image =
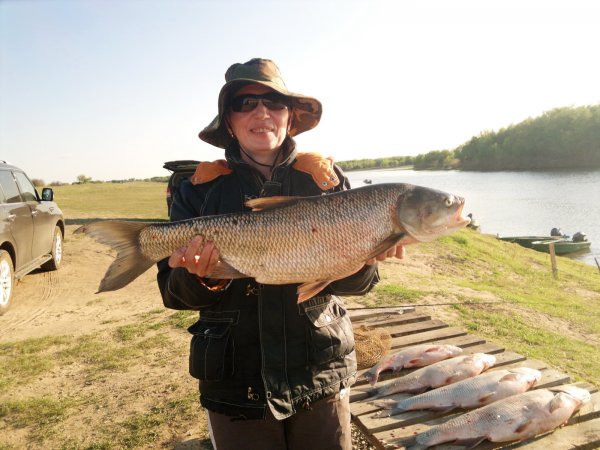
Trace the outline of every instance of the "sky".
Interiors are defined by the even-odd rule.
[[[342,160],[417,154],[455,148],[482,132],[498,130],[555,108],[599,104],[600,98],[598,47],[600,40],[600,2],[593,0],[371,0],[238,0],[0,0],[0,158],[23,168],[31,178],[72,183],[81,175],[104,181],[169,175],[162,166],[165,161],[180,159],[212,160],[223,158],[223,150],[200,141],[197,134],[216,116],[218,95],[228,66],[260,56],[277,62],[289,90],[318,98],[324,106],[320,126],[297,137],[299,151],[313,151]]]

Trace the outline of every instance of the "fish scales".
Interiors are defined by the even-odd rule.
[[[561,392],[557,392],[553,389],[540,389],[519,394],[503,399],[453,418],[444,423],[434,426],[428,430],[418,434],[415,438],[416,445],[411,447],[412,450],[424,449],[434,445],[446,442],[468,443],[473,446],[486,439],[495,442],[503,442],[527,439],[546,432],[551,431],[567,422],[571,415],[591,398],[589,392],[583,389],[572,386],[561,386]]]
[[[482,406],[497,400],[525,392],[541,380],[541,373],[537,370],[529,368],[515,368],[513,369],[501,369],[485,373],[445,386],[402,400],[396,403],[385,407],[392,407],[389,416],[410,410],[421,409],[431,409],[448,411],[455,408],[470,408]],[[386,415],[384,411],[379,415]]]
[[[445,344],[417,344],[385,356],[380,362],[363,374],[363,377],[373,385],[377,382],[381,372],[389,369],[396,372],[404,368],[419,367],[426,366],[451,357],[457,356],[463,352],[462,348],[451,345]]]
[[[486,370],[495,364],[496,358],[492,355],[481,353],[474,353],[476,354],[459,356],[441,361],[415,371],[402,377],[396,379],[369,392],[370,396],[377,398],[403,392],[421,392],[429,388],[435,388],[454,383],[461,380],[475,376]]]
[[[299,302],[305,300],[316,294],[332,281],[346,277],[359,270],[367,260],[400,243],[428,242],[465,226],[470,221],[461,217],[465,199],[425,187],[397,183],[390,183],[353,189],[328,195],[309,197],[277,197],[253,199],[245,203],[254,210],[224,215],[205,216],[178,222],[162,223],[149,223],[118,221],[100,221],[84,225],[74,232],[88,234],[99,242],[109,245],[117,251],[117,256],[100,283],[99,292],[119,289],[125,286],[158,261],[169,256],[176,250],[186,246],[193,237],[201,234],[207,241],[213,241],[220,254],[220,261],[208,277],[225,279],[251,277],[264,284],[281,284],[298,283]]]
[[[258,282],[269,284],[298,283],[308,280],[337,278],[340,273],[350,274],[360,268],[373,248],[394,232],[391,208],[376,205],[390,205],[399,193],[387,190],[373,191],[371,206],[358,197],[325,196],[318,202],[308,199],[299,200],[296,204],[276,209],[245,214],[232,214],[197,218],[192,224],[181,221],[172,234],[170,224],[152,225],[141,233],[140,241],[144,254],[153,259],[159,260],[170,255],[173,248],[184,246],[195,236],[199,234],[214,242],[220,253],[222,260],[244,274],[256,278]],[[159,239],[159,235],[166,235],[166,240]],[[294,223],[292,227],[285,224]]]

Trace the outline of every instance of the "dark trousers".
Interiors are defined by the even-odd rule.
[[[285,420],[276,420],[269,411],[265,420],[232,420],[227,416],[209,411],[208,416],[211,438],[216,450],[303,450],[307,449],[316,450],[352,450],[349,398],[349,392],[347,389],[344,396],[341,400],[338,395],[311,404],[311,410],[299,409],[297,413]]]

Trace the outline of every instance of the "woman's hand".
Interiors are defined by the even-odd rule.
[[[181,267],[186,268],[189,272],[200,277],[207,277],[214,269],[219,260],[220,254],[212,241],[205,241],[202,236],[196,236],[190,241],[188,245],[179,249],[175,250],[169,258],[168,263],[171,268]]]
[[[383,261],[388,258],[394,257],[399,259],[403,259],[405,255],[405,248],[403,244],[399,244],[392,247],[386,251],[367,261],[365,264],[370,265],[374,264],[378,261]]]

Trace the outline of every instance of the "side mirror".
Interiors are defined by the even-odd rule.
[[[42,191],[42,200],[45,201],[53,201],[53,192],[52,188],[43,188]]]

